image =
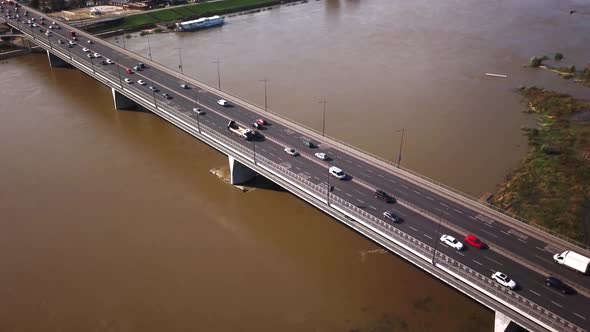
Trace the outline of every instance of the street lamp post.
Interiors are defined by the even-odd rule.
[[[402,157],[402,152],[403,142],[405,130],[405,128],[402,128],[401,133],[402,133],[401,138],[399,149],[398,158],[398,163],[397,167],[400,168],[400,165]],[[400,130],[399,130],[396,132],[400,132]]]
[[[259,81],[264,83],[264,99],[265,111],[267,111],[267,84],[268,80],[266,78],[264,79]]]
[[[181,74],[185,74],[183,73],[182,58],[181,54],[182,48],[176,48],[179,52],[178,51],[179,59],[179,63],[178,68],[180,69],[181,73]]]
[[[330,194],[331,190],[330,181],[330,175],[329,171],[327,173],[327,204],[329,207],[330,203]],[[329,166],[330,167],[328,163],[328,170],[329,170]]]
[[[253,157],[254,163],[256,166],[256,148],[255,150],[256,146],[254,138],[252,141],[253,145]]]
[[[151,46],[149,37],[149,33],[145,36],[147,36],[148,48],[148,55],[151,62],[152,59]]]
[[[442,217],[444,212],[445,211],[441,210],[438,227],[437,229],[437,233],[434,240],[435,242],[434,247],[434,251],[432,257],[432,265],[435,265],[435,259],[437,248],[437,247],[439,240],[440,231],[442,227]]]
[[[323,113],[322,130],[322,136],[325,136],[325,122],[326,110],[326,106],[327,102],[325,96],[322,101],[319,101],[319,103],[323,104]]]
[[[194,104],[194,110],[193,110],[197,115],[197,121],[198,131],[201,132],[200,125],[200,120],[198,108],[198,91],[195,91]]]
[[[217,60],[212,62],[217,64],[218,83],[218,90],[221,90],[221,86],[220,73],[220,64],[221,62],[218,57]]]
[[[93,61],[92,54],[91,57],[89,57],[92,67],[93,73],[96,73]]]

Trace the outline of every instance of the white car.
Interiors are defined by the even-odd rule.
[[[284,151],[288,154],[292,156],[297,156],[300,154],[297,151],[292,148],[288,147],[284,148]]]
[[[324,153],[318,152],[319,153],[315,153],[315,155],[318,159],[323,160],[328,160],[328,156]]]
[[[106,63],[109,64],[114,64],[114,62],[112,60],[108,59],[106,59]]]
[[[98,53],[94,53],[94,57],[97,58],[101,58],[101,55]]]
[[[517,287],[517,285],[515,281],[510,279],[507,275],[501,272],[497,271],[498,272],[493,273],[491,277],[493,279],[500,284],[505,287],[508,287],[513,290]]]
[[[204,112],[199,108],[193,108],[193,112],[194,112],[199,115],[202,115]]]
[[[441,236],[440,241],[456,249],[457,250],[462,250],[463,248],[463,244],[459,241],[454,238],[454,237],[445,234]]]
[[[190,87],[186,84],[180,84],[180,87],[183,89],[187,89]]]
[[[87,40],[88,45],[89,44],[93,44],[94,42],[91,40]]]
[[[145,85],[146,83],[142,80],[141,79],[136,82],[140,85]]]
[[[228,106],[229,106],[229,102],[227,100],[221,99],[217,101],[218,104],[225,107]]]
[[[90,59],[94,58],[93,57],[93,55],[91,54],[87,54],[87,57]]]
[[[74,43],[76,42],[70,40],[69,43],[71,45],[77,45],[77,43]]]
[[[129,84],[131,84],[134,82],[129,78],[125,78],[124,81]]]
[[[83,50],[81,51],[86,52],[90,52],[90,49],[89,49],[85,47],[81,49]]]
[[[47,35],[45,36],[49,36],[47,37],[52,36],[52,32],[48,31],[45,33]]]

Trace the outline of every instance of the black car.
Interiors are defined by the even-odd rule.
[[[107,65],[108,64],[105,60],[101,60],[100,63],[103,65]]]
[[[264,126],[256,122],[253,122],[252,124],[252,128],[253,127],[260,130],[266,129],[263,127]]]
[[[172,97],[166,93],[163,93],[163,97],[166,99],[171,99]]]
[[[555,288],[561,292],[565,294],[574,294],[575,290],[561,281],[561,280],[557,278],[552,276],[548,276],[545,281],[547,286]]]
[[[396,201],[395,197],[392,196],[382,190],[376,190],[374,194],[374,197],[387,203],[392,203],[390,204],[396,203]]]
[[[318,146],[315,143],[309,140],[303,140],[302,143],[307,147],[311,148],[315,148]]]

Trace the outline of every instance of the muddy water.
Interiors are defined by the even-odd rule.
[[[492,313],[349,230],[279,188],[257,189],[243,195],[207,172],[225,163],[225,157],[150,114],[113,111],[109,90],[75,70],[48,68],[45,56],[29,56],[0,63],[0,331],[377,331],[489,331],[492,326]],[[181,47],[185,72],[217,85],[216,58],[221,58],[222,87],[262,105],[263,85],[257,80],[269,78],[269,104],[272,110],[319,129],[321,96],[328,99],[327,133],[394,160],[399,140],[397,129],[406,128],[403,164],[474,194],[490,189],[524,152],[524,141],[517,130],[527,119],[520,114],[518,100],[512,89],[519,84],[540,84],[585,93],[547,73],[520,68],[531,54],[560,50],[576,64],[587,58],[589,50],[580,46],[590,35],[578,16],[563,16],[574,3],[547,1],[509,1],[498,5],[459,0],[442,4],[352,0],[313,2],[230,19],[223,28],[188,34],[151,36],[153,59],[175,67],[178,55],[174,47]],[[127,47],[147,55],[146,38],[134,37],[126,40]],[[509,73],[508,80],[484,78],[483,72]]]

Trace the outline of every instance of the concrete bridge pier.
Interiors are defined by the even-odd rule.
[[[511,319],[502,313],[498,311],[495,312],[495,317],[494,332],[526,332],[526,330],[520,326],[515,323],[511,321]]]
[[[237,160],[230,156],[228,156],[229,163],[230,169],[230,181],[232,185],[236,185],[244,183],[252,179],[256,176],[256,172],[241,163]]]
[[[46,51],[48,56],[50,67],[57,67],[55,68],[63,67],[67,67],[70,65],[69,64],[60,58],[56,56],[49,51],[48,50]]]
[[[117,91],[113,88],[112,89],[113,99],[116,111],[117,110],[123,110],[134,109],[138,106],[137,105],[134,101],[123,95]]]

